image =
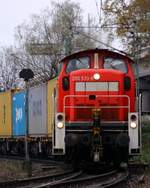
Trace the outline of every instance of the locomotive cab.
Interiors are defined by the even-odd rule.
[[[61,61],[61,71],[58,79],[55,97],[54,98],[55,107],[54,127],[53,154],[68,155],[82,160],[107,161],[118,161],[118,159],[126,162],[128,159],[128,155],[132,155],[139,154],[140,150],[140,127],[138,115],[136,108],[135,83],[135,79],[131,68],[132,60],[125,56],[108,50],[102,50],[96,49],[94,50],[89,50],[77,53],[67,57]]]

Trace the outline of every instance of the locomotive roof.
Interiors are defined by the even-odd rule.
[[[119,54],[119,52],[112,51],[108,49],[100,49],[96,48],[94,49],[90,49],[77,52],[70,55],[64,57],[60,62],[62,62],[68,59],[75,58],[77,57],[75,56],[80,56],[78,55],[86,53],[99,52],[105,52],[106,51],[111,53],[114,54],[122,56],[123,58],[127,58],[128,59],[133,63],[134,63],[132,59],[127,56],[128,55],[123,54],[123,51],[121,54],[121,50]]]

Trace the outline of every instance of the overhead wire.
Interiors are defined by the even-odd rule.
[[[116,48],[111,46],[112,45],[106,44],[106,43],[92,37],[87,35],[84,33],[80,31],[77,33],[79,33],[84,36],[90,38],[90,39],[103,45],[110,48],[110,49],[114,49],[112,50],[119,52],[123,54],[128,55],[128,54]]]

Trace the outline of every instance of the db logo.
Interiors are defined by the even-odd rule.
[[[16,123],[20,120],[21,122],[22,118],[22,108],[18,108],[18,110],[16,107]]]

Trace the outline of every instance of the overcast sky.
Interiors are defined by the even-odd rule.
[[[41,10],[47,7],[51,7],[51,4],[52,0],[0,0],[0,46],[6,46],[13,45],[14,43],[14,31],[15,27],[25,21],[29,20],[30,16],[34,13],[40,13]],[[78,2],[79,2],[83,11],[85,12],[85,15],[89,14],[88,13],[98,16],[97,12],[96,3],[97,2],[99,2],[99,0],[73,0],[71,1]],[[57,0],[57,2],[61,2],[64,0]]]

